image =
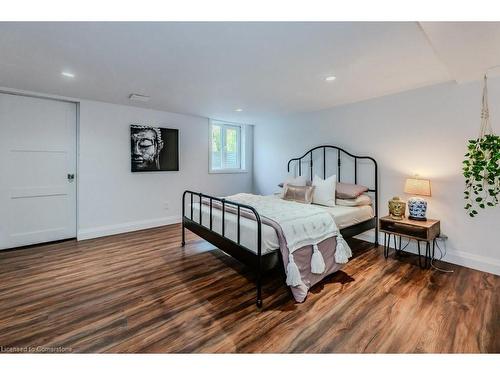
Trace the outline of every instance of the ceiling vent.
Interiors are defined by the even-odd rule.
[[[145,95],[135,94],[130,94],[129,97],[129,99],[133,101],[144,102],[148,102],[150,99],[150,97]]]

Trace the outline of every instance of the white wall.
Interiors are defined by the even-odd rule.
[[[252,154],[253,126],[248,126],[247,149],[247,157],[248,173],[232,174],[208,174],[208,119],[204,118],[91,101],[80,101],[79,141],[78,210],[78,238],[82,239],[173,223],[180,221],[182,192],[187,189],[218,195],[252,191]],[[129,130],[130,124],[145,124],[179,129],[180,170],[175,172],[130,173],[130,145]],[[166,202],[170,208],[165,208]]]
[[[286,163],[289,158],[300,156],[311,147],[323,144],[337,145],[356,154],[366,154],[377,159],[379,166],[380,196],[380,216],[387,214],[387,201],[394,195],[409,198],[403,192],[405,178],[416,173],[431,180],[433,196],[429,200],[428,217],[441,219],[442,232],[449,235],[447,261],[500,274],[500,248],[499,241],[500,219],[500,207],[481,210],[479,215],[473,219],[469,218],[463,208],[464,179],[461,175],[461,164],[468,139],[477,137],[480,121],[480,107],[481,85],[477,82],[463,85],[448,83],[317,112],[274,119],[256,125],[254,133],[254,186],[257,193],[267,194],[276,190],[276,185],[286,176]],[[500,132],[500,79],[490,81],[490,106],[494,130]]]

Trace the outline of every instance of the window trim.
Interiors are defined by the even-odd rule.
[[[223,174],[244,173],[248,173],[246,166],[247,164],[245,159],[246,151],[246,125],[227,121],[209,119],[208,136],[209,145],[208,172],[211,174]],[[240,168],[214,169],[212,167],[212,125],[225,125],[235,127],[239,127],[240,131],[239,132],[239,160]]]

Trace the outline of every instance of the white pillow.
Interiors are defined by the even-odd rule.
[[[322,179],[320,176],[315,175],[311,184],[315,187],[313,199],[313,203],[326,206],[333,207],[335,206],[335,199],[336,179],[337,179],[336,175],[331,176],[326,179]]]

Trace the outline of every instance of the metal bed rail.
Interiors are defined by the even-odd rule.
[[[213,244],[223,251],[228,253],[237,259],[252,266],[256,272],[256,280],[257,294],[256,303],[258,307],[262,307],[262,222],[259,214],[254,208],[248,205],[209,195],[189,190],[183,192],[182,205],[182,246],[185,246],[185,230],[186,228],[199,235]],[[241,212],[243,208],[249,211],[255,216],[257,228],[257,251],[256,258],[251,250],[241,244]],[[236,211],[237,221],[237,227],[236,242],[226,236],[226,212],[230,208]],[[214,201],[220,203],[217,207],[221,212],[221,234],[213,229],[213,217]],[[204,199],[208,200],[209,212],[209,223],[203,223],[203,218],[202,205]],[[199,216],[198,221],[194,220],[194,204],[199,202]],[[189,196],[190,206],[189,217],[186,212],[186,197]]]

